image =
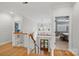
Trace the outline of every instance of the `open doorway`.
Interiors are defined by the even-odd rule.
[[[55,17],[55,41],[56,39],[55,44],[56,45],[55,49],[68,50],[69,42],[69,16],[57,16],[59,17]]]

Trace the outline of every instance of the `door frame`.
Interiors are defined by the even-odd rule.
[[[69,34],[68,41],[69,39],[68,46],[68,50],[71,50],[71,30],[72,26],[71,23],[72,25],[72,20],[70,19],[72,19],[71,15],[66,15],[64,16],[69,16]],[[54,34],[53,32],[54,36],[54,50],[56,47],[56,38],[55,34],[56,26],[56,22],[55,24],[56,19],[55,18],[59,16],[54,16],[53,18],[53,22],[54,28],[53,26],[54,30]]]

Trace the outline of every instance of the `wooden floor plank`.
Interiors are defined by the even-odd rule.
[[[12,47],[12,45],[13,44],[10,43],[0,46],[0,56],[43,56],[48,56],[48,54],[30,54],[28,55],[27,53],[27,49],[22,47]],[[64,50],[56,49],[54,51],[54,56],[74,56],[74,54],[72,52]]]

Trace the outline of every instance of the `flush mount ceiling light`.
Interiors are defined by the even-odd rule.
[[[23,2],[23,4],[28,4],[28,2]]]

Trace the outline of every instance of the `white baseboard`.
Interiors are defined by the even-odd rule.
[[[12,41],[6,41],[1,43],[0,42],[0,46],[11,42]]]

